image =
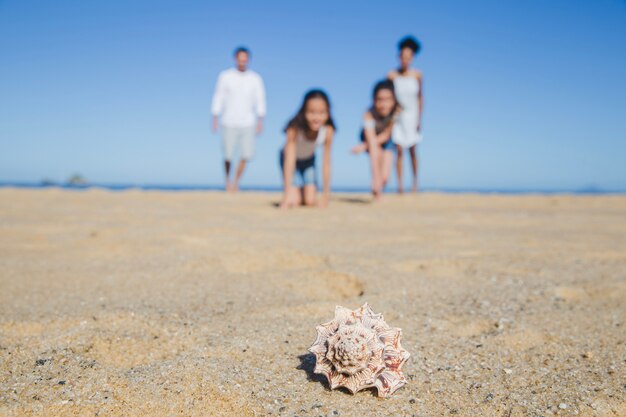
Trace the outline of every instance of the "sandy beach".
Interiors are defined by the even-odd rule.
[[[626,416],[626,196],[520,196],[427,194],[388,197],[379,204],[371,204],[368,195],[334,195],[327,210],[301,209],[285,212],[275,209],[279,194],[198,192],[82,191],[0,189],[0,415],[5,416],[410,416]],[[306,351],[316,338],[315,326],[332,318],[336,304],[355,309],[367,301],[389,324],[403,329],[403,345],[412,355],[404,368],[409,383],[388,399],[379,399],[369,390],[352,395],[344,391],[330,391],[324,379],[312,373],[313,357]]]

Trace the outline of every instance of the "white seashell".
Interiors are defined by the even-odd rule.
[[[327,323],[317,326],[317,339],[309,349],[316,357],[316,364],[314,372],[326,376],[331,388],[345,387],[353,394],[366,388],[375,387],[379,397],[388,397],[405,384],[406,380],[401,370],[402,366],[411,355],[400,345],[401,329],[393,328],[386,324],[382,314],[376,314],[366,302],[364,305],[354,311],[340,306],[336,306],[334,319]]]

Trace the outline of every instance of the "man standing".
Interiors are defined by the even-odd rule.
[[[247,68],[250,56],[249,50],[243,47],[239,47],[234,52],[236,67],[222,71],[219,75],[212,103],[213,125],[214,132],[218,131],[221,117],[223,148],[225,165],[226,191],[237,191],[239,187],[239,182],[247,163],[254,155],[255,136],[261,133],[266,109],[265,92],[262,78],[255,72]],[[230,181],[230,174],[231,162],[236,151],[239,151],[240,159],[234,181]]]

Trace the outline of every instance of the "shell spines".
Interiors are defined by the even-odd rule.
[[[351,310],[340,306],[336,306],[334,319],[316,327],[317,333],[316,341],[308,350],[316,356],[316,364],[314,372],[326,376],[331,389],[343,387],[353,394],[366,388],[375,387],[379,396],[387,397],[405,384],[406,380],[400,369],[411,355],[401,346],[402,329],[390,327],[385,321],[382,314],[376,314],[366,302],[359,309]]]

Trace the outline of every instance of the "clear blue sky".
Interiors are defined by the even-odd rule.
[[[369,104],[371,86],[397,64],[396,40],[407,34],[415,34],[424,46],[414,65],[424,72],[425,108],[423,126],[425,139],[420,149],[424,187],[571,189],[592,185],[609,190],[626,189],[626,2],[622,0],[432,1],[261,1],[122,0],[94,1],[75,0],[0,0],[0,181],[38,181],[45,177],[61,181],[77,171],[91,181],[111,183],[221,184],[222,166],[219,139],[210,132],[210,102],[218,72],[232,65],[232,49],[246,44],[253,52],[251,67],[264,77],[269,100],[265,133],[258,139],[258,153],[245,176],[243,185],[280,185],[276,154],[283,142],[282,127],[297,108],[306,89],[320,86],[329,92],[338,129],[334,150],[333,185],[367,187],[369,174],[366,158],[349,155],[349,149],[357,140],[361,114]]]

